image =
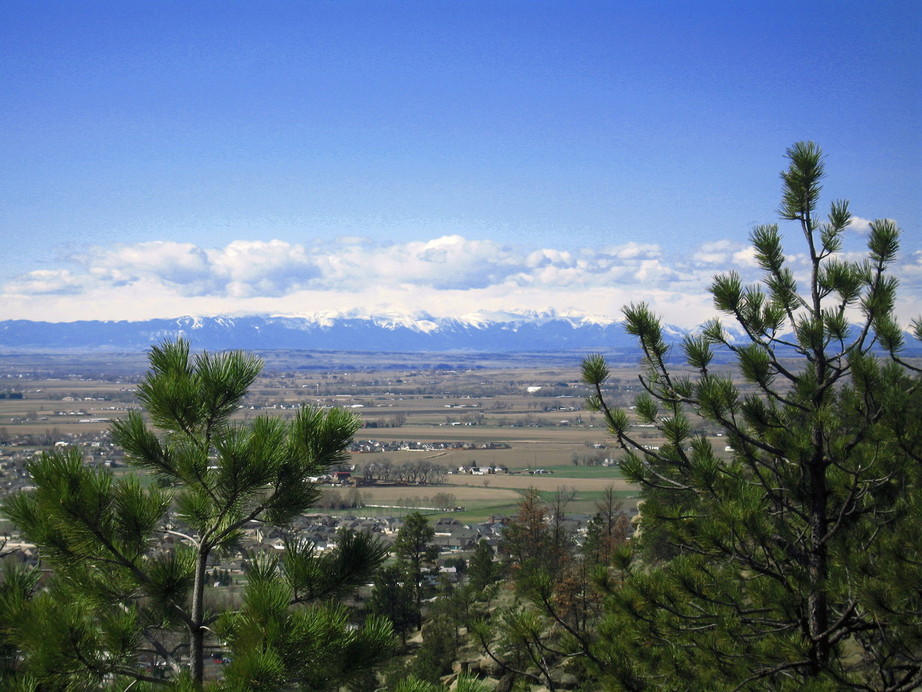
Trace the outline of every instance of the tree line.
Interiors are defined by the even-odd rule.
[[[436,485],[444,482],[449,469],[443,465],[424,459],[396,463],[386,457],[356,465],[355,474],[365,482],[403,483],[425,485]]]

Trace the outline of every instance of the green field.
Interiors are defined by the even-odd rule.
[[[355,454],[350,463],[361,465],[387,457],[394,465],[425,459],[453,471],[445,485],[381,490],[377,487],[359,489],[371,496],[370,504],[392,504],[405,495],[407,508],[362,509],[362,514],[410,512],[415,501],[440,492],[453,493],[464,512],[442,513],[469,522],[483,521],[493,515],[513,515],[523,491],[533,485],[547,498],[559,488],[576,491],[569,511],[589,514],[606,483],[613,482],[628,506],[637,489],[627,487],[616,468],[573,464],[573,459],[616,457],[618,450],[599,447],[611,441],[598,414],[583,411],[584,389],[580,381],[579,354],[525,355],[494,360],[460,357],[457,370],[433,369],[430,357],[402,354],[367,358],[344,354],[266,353],[267,368],[251,390],[238,417],[249,420],[258,415],[291,417],[299,405],[349,407],[367,423],[356,437],[381,441],[462,442],[466,448]],[[142,353],[104,358],[76,354],[38,355],[0,357],[0,384],[5,390],[19,392],[23,398],[0,400],[0,435],[11,478],[29,456],[62,441],[80,445],[98,461],[114,454],[104,438],[110,423],[138,406],[134,387],[147,365]],[[503,465],[514,473],[464,477],[456,470],[475,461],[482,466]],[[613,385],[622,397],[631,393],[637,373],[627,368],[616,371]],[[551,473],[530,476],[527,471],[541,468]],[[320,361],[328,361],[329,369],[319,367]]]

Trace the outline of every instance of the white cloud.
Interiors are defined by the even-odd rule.
[[[908,289],[914,292],[918,291],[922,291],[922,250],[918,250],[913,252],[907,257],[897,264],[897,270],[901,277],[900,289]],[[922,315],[922,304],[916,304],[916,311]]]
[[[727,263],[733,252],[737,250],[739,245],[728,240],[720,240],[702,244],[692,255],[692,260],[699,263],[713,265],[723,265]]]
[[[339,244],[346,245],[373,245],[374,241],[370,237],[364,236],[339,236],[336,240]]]
[[[191,243],[153,241],[131,245],[119,245],[108,249],[92,248],[71,259],[85,267],[89,275],[101,283],[115,286],[132,285],[144,279],[151,278],[173,286],[182,296],[201,295],[218,290],[206,251]]]
[[[528,253],[525,259],[525,265],[529,268],[534,268],[552,266],[571,266],[574,262],[574,258],[569,252],[552,249],[541,249]]]
[[[225,282],[227,295],[237,298],[256,296],[281,296],[304,287],[321,274],[316,263],[304,246],[277,240],[265,241],[251,241],[235,240],[223,248],[207,252],[216,280]]]
[[[4,292],[16,296],[28,296],[63,295],[72,296],[82,293],[88,283],[87,276],[77,276],[67,270],[36,270],[17,278],[5,287]]]
[[[869,234],[872,221],[861,217],[853,216],[846,228],[847,231],[851,231],[856,233],[859,235],[865,235]]]
[[[658,258],[662,254],[659,246],[655,244],[643,244],[634,242],[630,242],[619,246],[610,246],[601,250],[599,255],[625,260],[636,259],[641,260]]]
[[[732,262],[737,265],[748,268],[754,268],[759,267],[756,258],[756,251],[754,247],[750,245],[732,253]]]
[[[492,241],[471,241],[455,234],[428,241],[417,241],[376,250],[363,258],[363,266],[372,277],[385,281],[393,281],[424,286],[439,290],[454,289],[483,288],[500,282],[523,267],[523,260],[520,254],[515,253]]]
[[[320,312],[357,314],[429,312],[440,317],[487,311],[570,311],[619,318],[622,305],[647,300],[668,322],[691,328],[715,314],[707,290],[715,272],[735,267],[747,282],[758,279],[752,249],[727,240],[703,244],[690,256],[670,256],[657,245],[634,243],[601,248],[524,250],[487,240],[471,240],[457,234],[398,244],[377,244],[363,237],[343,238],[331,243],[233,240],[222,247],[204,248],[191,243],[153,242],[90,249],[71,259],[75,267],[33,271],[3,286],[0,319],[21,318],[60,321],[83,319],[139,319],[190,314],[315,314]],[[922,253],[916,253],[893,267],[908,289],[900,305],[909,307],[922,289]],[[789,264],[799,277],[806,268],[803,255],[791,255]]]

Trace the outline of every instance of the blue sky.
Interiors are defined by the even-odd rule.
[[[647,300],[669,321],[689,327],[712,314],[705,289],[715,271],[752,268],[745,240],[752,225],[776,221],[784,149],[799,139],[817,140],[828,156],[824,203],[848,197],[858,218],[845,250],[860,251],[867,219],[893,217],[903,229],[901,315],[922,313],[922,13],[917,2],[461,2],[34,2],[0,1],[0,186],[0,232],[7,257],[0,270],[0,319],[134,319],[192,314],[428,312],[448,315],[548,309],[614,318],[626,301]],[[795,227],[783,228],[794,256],[801,250]]]

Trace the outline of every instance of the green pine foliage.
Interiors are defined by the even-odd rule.
[[[487,601],[494,590],[494,585],[502,578],[502,564],[495,559],[494,551],[486,539],[480,539],[477,544],[468,564],[466,572],[468,582],[479,597]]]
[[[345,459],[345,448],[360,423],[350,412],[302,408],[291,422],[263,416],[245,424],[230,420],[262,367],[258,358],[239,352],[191,355],[188,344],[179,340],[152,349],[149,372],[137,390],[146,415],[135,412],[112,426],[113,440],[125,450],[130,464],[153,475],[155,483],[85,467],[77,450],[54,451],[29,464],[35,488],[6,498],[1,509],[38,548],[43,563],[54,574],[39,592],[21,575],[5,580],[0,596],[4,646],[17,648],[16,674],[32,676],[45,689],[83,689],[144,683],[202,688],[206,653],[227,641],[233,663],[224,671],[228,689],[277,689],[296,682],[315,690],[333,687],[364,667],[379,662],[389,649],[391,630],[385,621],[372,618],[357,630],[336,600],[367,581],[386,557],[386,548],[367,536],[344,534],[335,552],[317,557],[309,547],[290,542],[283,559],[252,556],[240,610],[222,610],[209,597],[208,584],[214,581],[212,558],[239,547],[243,531],[252,521],[282,527],[310,507],[319,494],[308,478]],[[142,660],[158,662],[153,671],[139,665]]]
[[[461,674],[454,685],[450,688],[437,683],[427,681],[411,676],[400,682],[395,688],[394,692],[488,692],[493,689],[485,683],[470,675]]]
[[[411,590],[413,603],[413,610],[416,627],[422,627],[422,600],[427,587],[427,576],[433,574],[435,569],[435,561],[438,555],[438,547],[434,544],[435,530],[423,514],[419,512],[411,512],[406,516],[393,545],[393,550],[396,562]]]
[[[404,570],[398,564],[390,564],[378,570],[374,583],[374,589],[368,604],[369,612],[387,619],[391,624],[393,629],[401,638],[402,642],[406,644],[407,636],[417,626],[419,619],[419,612],[416,608],[415,595],[415,590],[412,583],[406,577]]]
[[[430,614],[430,618],[423,629],[423,641],[415,655],[411,666],[414,674],[420,679],[434,683],[438,683],[441,677],[452,672],[452,665],[458,654],[458,638],[456,624],[449,618],[441,617],[442,614],[437,611]]]
[[[592,388],[589,406],[604,413],[610,430],[624,450],[621,471],[644,489],[639,537],[615,556],[620,570],[608,578],[606,615],[600,627],[599,668],[617,689],[685,689],[910,690],[922,685],[922,562],[920,392],[919,371],[901,356],[903,336],[893,317],[897,282],[887,272],[898,251],[899,230],[891,220],[873,221],[864,259],[853,260],[839,252],[850,217],[847,202],[834,202],[825,220],[817,213],[824,162],[819,147],[807,141],[790,147],[780,214],[801,231],[806,270],[797,269],[783,251],[778,226],[760,226],[750,235],[764,280],[746,287],[735,273],[717,276],[711,287],[716,307],[746,334],[743,343],[731,340],[718,320],[706,324],[700,334],[685,340],[682,351],[687,367],[672,368],[659,320],[645,304],[625,307],[626,328],[639,339],[646,368],[635,413],[640,422],[655,425],[665,440],[658,451],[646,449],[634,434],[628,412],[607,407],[605,395],[608,367],[600,355],[583,362],[584,379]],[[718,426],[734,452],[725,459],[698,433],[698,416]],[[744,385],[713,365],[717,349],[733,356]]]

